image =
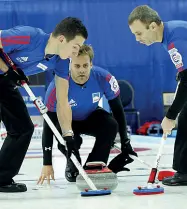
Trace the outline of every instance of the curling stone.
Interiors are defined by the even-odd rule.
[[[118,182],[117,175],[107,168],[106,164],[102,162],[90,162],[86,164],[86,168],[85,170],[89,177],[93,182],[95,185],[97,189],[101,189],[113,190],[117,188]],[[76,179],[76,183],[77,187],[80,191],[85,191],[86,189],[90,189],[81,174],[79,174]]]

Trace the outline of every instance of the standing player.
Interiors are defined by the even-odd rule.
[[[130,154],[136,155],[131,146],[130,141],[127,136],[126,123],[123,109],[120,98],[120,93],[118,84],[115,78],[107,71],[99,67],[93,66],[92,62],[94,54],[92,47],[88,45],[83,45],[81,48],[77,57],[72,57],[70,68],[70,74],[68,99],[72,110],[72,119],[73,117],[72,126],[77,150],[79,150],[82,142],[81,134],[93,135],[96,139],[94,146],[86,161],[86,162],[101,161],[107,164],[108,159],[112,143],[115,139],[119,127],[119,132],[121,140],[121,144],[122,154],[120,154],[110,162],[109,167],[112,171],[116,173],[120,171],[125,170],[124,166],[133,161],[128,155]],[[44,159],[42,173],[38,182],[38,183],[42,183],[47,177],[48,183],[50,182],[50,175],[54,180],[54,173],[52,165],[52,155],[53,133],[44,120],[44,127],[42,140]],[[45,101],[49,111],[47,115],[52,119],[53,123],[58,125],[58,121],[56,113],[56,105],[58,105],[55,92],[56,92],[55,82],[53,80],[49,86],[46,95]],[[67,180],[71,182],[75,182],[78,172],[70,159],[68,159],[65,174]],[[113,114],[113,116],[107,112],[102,108],[98,107],[98,103],[104,94],[107,98]],[[65,153],[64,146],[58,146],[61,151]],[[80,160],[79,153],[75,153],[79,160]]]
[[[76,56],[78,53],[79,49],[87,37],[88,36],[86,28],[79,19],[68,17],[59,23],[51,34],[47,34],[40,29],[27,26],[19,26],[6,30],[0,31],[0,48],[9,55],[18,68],[18,74],[6,66],[2,59],[0,59],[1,74],[0,75],[0,100],[2,121],[4,122],[7,132],[7,137],[5,140],[0,152],[0,192],[23,192],[27,190],[26,184],[18,184],[13,181],[13,177],[18,174],[30,142],[34,128],[30,118],[25,104],[16,86],[22,80],[28,81],[25,75],[31,75],[46,71],[47,70],[54,70],[56,75],[55,79],[58,103],[57,110],[61,128],[63,129],[63,136],[67,143],[68,153],[70,155],[72,151],[74,142],[72,137],[71,118],[71,109],[69,105],[67,96],[68,92],[68,80],[69,74],[68,69],[62,69],[62,59],[66,59],[74,54]]]
[[[178,114],[180,113],[178,121],[178,129],[175,144],[174,152],[173,167],[177,172],[173,177],[167,178],[163,180],[163,184],[171,186],[174,185],[187,185],[187,130],[186,126],[187,122],[187,60],[187,22],[183,21],[175,21],[163,22],[156,11],[146,5],[142,5],[144,6],[139,6],[134,9],[129,16],[128,22],[131,31],[135,36],[137,41],[148,46],[156,42],[161,43],[164,48],[169,54],[173,63],[178,71],[178,74],[180,82],[178,88],[175,99],[172,104],[162,122],[162,126],[164,133],[170,134],[172,129],[175,127],[175,120]]]

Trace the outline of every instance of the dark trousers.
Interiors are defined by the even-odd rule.
[[[86,162],[99,161],[103,161],[101,162],[107,163],[110,152],[111,146],[115,139],[117,133],[118,127],[118,125],[115,119],[107,112],[103,109],[99,108],[93,112],[87,119],[80,121],[72,121],[72,127],[74,134],[75,143],[77,148],[80,149],[80,147],[82,143],[82,139],[80,135],[83,134],[94,136],[96,140],[92,150],[88,157]],[[44,128],[43,139],[45,135],[47,137],[53,137],[49,134],[52,134],[46,122],[44,122]],[[57,120],[57,118],[56,113],[49,112],[48,114],[51,119],[52,119],[54,124],[56,124]],[[57,124],[57,128],[59,131],[59,124]],[[52,144],[46,145],[45,143],[45,146],[49,146]]]
[[[101,162],[107,163],[110,152],[111,146],[113,143],[115,139],[117,133],[118,127],[117,121],[107,112],[103,109],[99,108],[93,112],[86,120],[80,121],[73,121],[72,126],[75,135],[84,134],[90,135],[95,137],[95,143],[91,152],[88,157],[86,162],[99,161],[103,161]]]
[[[181,173],[187,174],[187,103],[186,103],[183,108],[179,116],[178,121],[178,127],[177,134],[175,142],[174,151],[173,165],[173,169]]]
[[[7,136],[4,142],[0,151],[0,186],[11,182],[13,177],[18,174],[26,153],[31,140],[32,135],[34,130],[34,126],[32,122],[28,113],[27,108],[18,90],[14,84],[7,78],[0,74],[0,98],[1,114],[1,118],[6,128]]]

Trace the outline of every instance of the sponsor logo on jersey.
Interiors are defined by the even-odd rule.
[[[51,151],[52,150],[51,147],[45,147],[45,151]]]
[[[96,92],[98,93],[92,93],[92,99],[93,103],[99,102],[100,98],[100,92]]]
[[[28,57],[18,57],[15,59],[21,63],[26,62],[28,61]]]
[[[113,93],[117,93],[119,90],[119,86],[117,81],[114,76],[112,76],[109,81],[109,82],[111,86],[111,90],[115,92]]]
[[[72,98],[69,102],[69,104],[71,107],[76,106],[77,106],[77,104]]]
[[[174,48],[176,47],[172,48],[169,50],[168,51],[168,52],[173,63],[178,70],[180,68],[183,67],[183,63],[181,54],[180,54],[176,48]]]
[[[36,66],[39,68],[43,70],[44,72],[48,67],[47,66],[41,63],[40,63]]]

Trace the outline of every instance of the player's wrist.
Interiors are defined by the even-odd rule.
[[[166,114],[166,118],[170,120],[175,120],[178,114],[179,113],[175,111],[174,112],[172,107],[171,106]]]
[[[63,132],[63,137],[69,136],[73,136],[74,134],[72,130],[68,130]]]
[[[52,165],[52,153],[44,153],[43,164],[45,166]]]
[[[44,166],[52,166],[52,160],[44,160],[43,165]]]

